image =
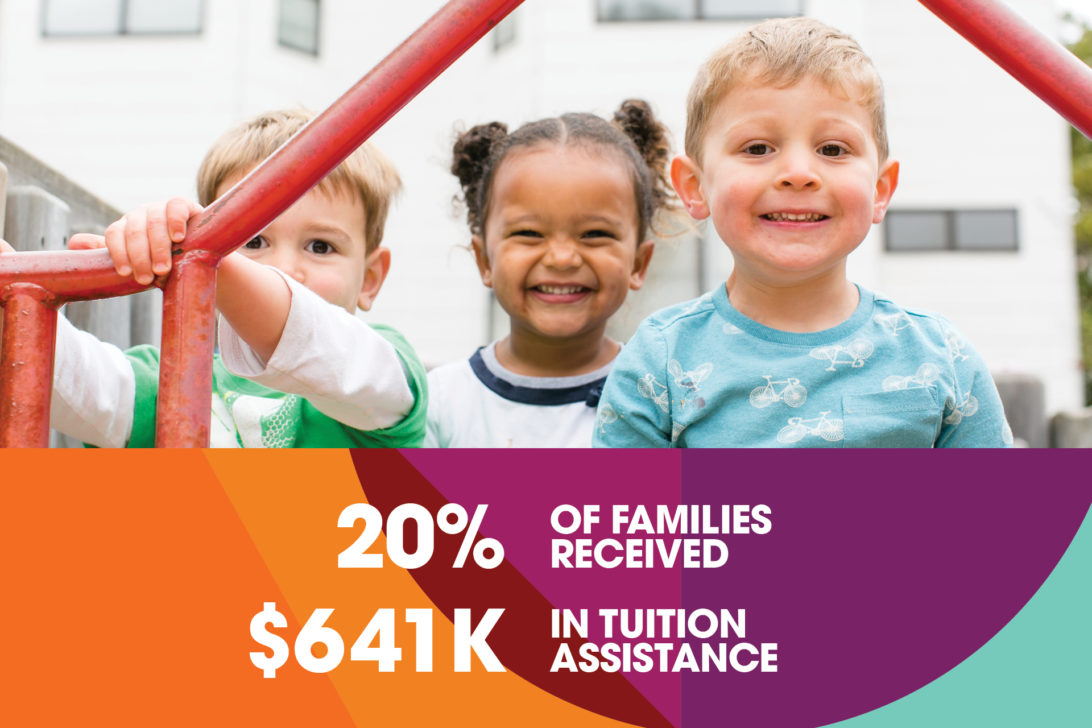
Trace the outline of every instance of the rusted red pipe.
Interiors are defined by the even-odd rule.
[[[451,0],[348,91],[247,176],[194,219],[187,233],[186,249],[198,248],[225,254],[248,241],[340,163],[417,94],[523,0]]]
[[[0,357],[0,447],[47,447],[49,443],[49,419],[52,389],[57,310],[64,301],[127,295],[147,287],[117,276],[106,251],[39,251],[0,256],[0,299],[3,303],[2,353]]]
[[[215,289],[216,270],[220,256],[202,251],[190,251],[176,257],[163,301],[163,329],[156,417],[156,447],[203,447],[209,445],[212,377],[211,365],[214,347]]]
[[[0,447],[47,447],[49,441],[50,403],[57,317],[57,298],[41,287],[30,283],[16,283],[3,288],[3,324],[0,360]]]
[[[1092,138],[1092,69],[1058,43],[1044,35],[1002,3],[995,0],[919,0],[922,4],[984,53],[1022,84],[1048,104],[1086,136]]]
[[[122,278],[116,274],[108,253],[104,250],[81,250],[77,251],[47,251],[21,252],[16,255],[0,255],[0,290],[15,283],[32,283],[46,289],[56,298],[63,301],[86,300],[113,297],[138,292],[148,287],[137,283],[131,278]]]
[[[172,362],[171,368],[161,365],[157,419],[157,446],[207,446],[211,392],[204,379],[188,381],[197,371],[206,371],[213,354],[214,317],[208,303],[201,303],[201,313],[187,311],[194,300],[205,302],[213,299],[214,276],[196,272],[196,266],[206,266],[251,239],[327,174],[523,0],[451,0],[334,103],[190,223],[182,248],[186,251],[206,251],[214,257],[199,257],[192,268],[174,265],[165,290],[161,362]]]

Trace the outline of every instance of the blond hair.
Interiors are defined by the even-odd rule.
[[[814,19],[795,17],[768,20],[755,25],[719,49],[702,65],[690,89],[687,101],[686,154],[700,164],[702,147],[710,118],[718,102],[734,87],[749,82],[787,87],[809,77],[817,79],[832,89],[858,101],[869,112],[873,122],[873,132],[881,163],[889,154],[882,81],[871,60],[852,37]]]
[[[267,111],[229,130],[216,141],[207,153],[197,173],[198,201],[207,206],[215,199],[218,188],[230,177],[246,173],[267,158],[315,116],[312,112],[301,109]],[[391,202],[401,187],[401,180],[394,166],[376,147],[366,142],[352,153],[337,167],[318,183],[317,188],[328,194],[342,192],[359,195],[364,207],[366,252],[370,252],[380,245]]]

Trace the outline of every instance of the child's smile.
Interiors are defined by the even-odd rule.
[[[817,223],[827,219],[829,216],[821,213],[811,212],[774,212],[763,214],[761,217],[773,223],[783,223],[791,227],[802,224],[809,223]]]
[[[475,248],[484,284],[493,288],[498,301],[511,318],[512,336],[538,339],[601,339],[609,317],[621,306],[629,290],[641,286],[651,246],[639,246],[638,216],[632,181],[624,164],[615,155],[583,147],[546,144],[515,152],[507,157],[496,172],[482,240],[475,238]]]
[[[593,289],[580,285],[548,284],[538,284],[530,288],[531,292],[546,303],[572,303],[591,293]]]

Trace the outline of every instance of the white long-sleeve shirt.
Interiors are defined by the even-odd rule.
[[[411,428],[417,428],[424,388],[424,372],[411,349],[395,331],[370,326],[350,313],[327,302],[297,282],[284,276],[292,292],[292,304],[280,341],[269,361],[264,363],[224,320],[220,321],[219,339],[223,371],[215,361],[211,445],[216,446],[268,446],[288,442],[295,445],[312,444],[306,432],[295,433],[287,441],[281,436],[285,425],[280,421],[276,438],[269,435],[273,416],[301,420],[300,403],[283,395],[296,395],[320,413],[354,431],[387,431],[396,447],[413,433],[397,428],[412,416]],[[144,357],[136,357],[77,329],[61,317],[58,326],[50,425],[63,433],[101,447],[123,447],[133,436],[134,422],[146,430],[138,414],[154,408],[155,384],[150,382]],[[262,386],[235,386],[232,375],[239,375]],[[327,446],[370,444],[332,441]]]

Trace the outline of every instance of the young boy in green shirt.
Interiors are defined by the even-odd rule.
[[[217,447],[416,447],[423,441],[426,406],[425,369],[404,337],[389,327],[366,324],[355,316],[356,309],[370,310],[390,267],[390,251],[380,245],[389,204],[402,183],[390,161],[366,143],[252,240],[223,259],[216,276],[220,352],[214,357],[210,445]],[[153,446],[160,351],[145,345],[123,352],[62,321],[58,333],[51,420],[53,428],[96,446]],[[172,243],[183,240],[188,219],[203,208],[190,201],[177,198],[135,210],[110,226],[105,236],[75,235],[69,243],[72,248],[108,247],[118,273],[146,283],[170,271]],[[228,190],[312,118],[302,110],[264,113],[224,135],[209,151],[198,173],[199,202],[205,206]]]

